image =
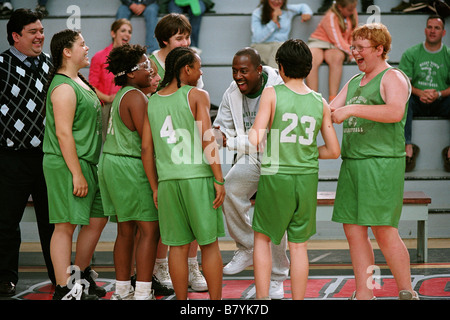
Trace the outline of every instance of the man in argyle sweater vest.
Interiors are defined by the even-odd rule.
[[[47,191],[42,168],[43,153],[42,148],[45,120],[45,87],[50,69],[52,65],[49,57],[41,51],[44,39],[43,28],[40,19],[40,15],[27,9],[19,9],[14,11],[7,25],[8,40],[11,47],[0,55],[0,210],[0,296],[9,296],[14,295],[18,277],[19,248],[21,243],[20,222],[29,197],[32,196],[43,254],[48,271],[49,278],[54,282],[54,274],[50,254],[50,242],[54,227],[49,223],[48,214]]]

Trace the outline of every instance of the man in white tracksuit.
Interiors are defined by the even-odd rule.
[[[253,264],[253,257],[254,235],[249,214],[251,207],[250,199],[257,190],[260,172],[262,153],[257,152],[255,148],[248,142],[248,132],[252,125],[259,107],[259,103],[262,91],[266,87],[278,84],[283,82],[277,70],[270,67],[261,65],[261,59],[257,51],[251,48],[245,48],[238,51],[233,58],[233,81],[225,92],[213,125],[222,132],[223,140],[222,146],[237,153],[235,162],[225,178],[226,197],[222,207],[230,236],[236,241],[237,250],[233,258],[223,269],[223,274],[236,274]],[[272,269],[270,295],[271,299],[280,299],[284,297],[283,281],[287,278],[289,269],[289,262],[286,252],[286,237],[284,237],[280,245],[272,245]]]

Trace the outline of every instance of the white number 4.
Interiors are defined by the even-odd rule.
[[[172,120],[170,115],[169,114],[166,118],[160,131],[160,137],[162,138],[167,137],[167,143],[171,144],[176,143],[176,138],[175,131],[173,127]]]
[[[298,123],[298,115],[293,113],[285,113],[282,117],[282,121],[292,121],[281,133],[280,142],[293,143],[297,142],[297,136],[294,134],[289,135],[291,131],[297,127]],[[313,141],[314,136],[314,132],[316,121],[313,117],[305,115],[301,117],[300,121],[302,124],[309,123],[309,126],[305,129],[306,135],[307,133],[307,138],[300,136],[298,139],[299,143],[303,145],[311,145]]]

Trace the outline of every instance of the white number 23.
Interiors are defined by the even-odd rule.
[[[292,121],[281,133],[280,142],[285,143],[295,143],[297,140],[297,135],[289,133],[296,128],[298,124],[298,115],[294,113],[285,113],[282,117],[282,121]],[[305,145],[310,145],[313,143],[315,124],[316,126],[316,121],[313,117],[304,115],[300,120],[301,124],[305,124],[307,123],[310,125],[304,130],[308,137],[299,136],[298,140],[300,144]]]

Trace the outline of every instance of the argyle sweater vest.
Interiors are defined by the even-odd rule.
[[[44,90],[52,64],[50,59],[46,54],[42,53],[39,57],[39,64],[34,71],[15,56],[8,49],[0,55],[0,148],[12,150],[41,150],[43,141],[45,120],[45,107],[44,100],[46,96]]]

